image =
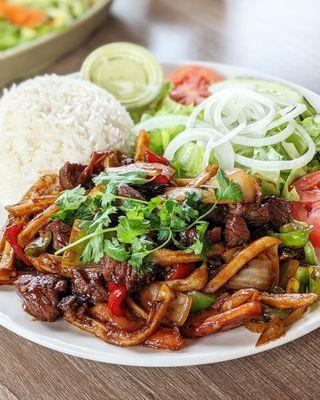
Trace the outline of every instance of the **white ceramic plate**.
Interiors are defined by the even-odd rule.
[[[127,365],[157,367],[166,367],[196,365],[224,361],[254,354],[282,345],[309,333],[320,326],[320,309],[319,305],[314,306],[303,318],[292,326],[284,337],[263,347],[255,348],[257,335],[249,332],[244,328],[239,328],[223,333],[216,334],[189,342],[185,348],[177,352],[153,350],[141,347],[127,348],[121,348],[109,345],[89,334],[75,328],[61,320],[54,323],[45,323],[34,320],[22,311],[20,300],[13,289],[9,287],[1,287],[0,292],[0,324],[12,331],[32,341],[52,349],[80,357],[108,363]],[[281,80],[267,75],[241,68],[213,63],[197,63],[211,67],[225,77],[245,76],[265,78],[277,81]],[[306,89],[282,80],[284,82],[298,89],[316,109],[320,112],[320,96]],[[163,68],[167,71],[179,65],[174,63],[163,63]]]

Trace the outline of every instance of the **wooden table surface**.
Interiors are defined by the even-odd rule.
[[[299,83],[320,93],[320,53],[318,44],[320,37],[320,0],[124,0],[115,0],[111,12],[104,25],[80,48],[58,62],[48,72],[66,73],[78,70],[85,56],[99,45],[114,41],[130,41],[142,44],[150,49],[162,60],[200,59],[218,61],[258,69]],[[280,348],[254,356],[234,361],[204,366],[172,369],[126,367],[106,365],[78,359],[51,351],[27,341],[2,328],[0,332],[0,399],[11,400],[65,399],[72,400],[90,399],[94,400],[121,399],[135,400],[146,399],[198,399],[266,399],[300,399],[319,399],[320,382],[319,330]]]

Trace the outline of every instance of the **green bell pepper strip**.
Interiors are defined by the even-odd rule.
[[[217,298],[217,296],[213,294],[212,295],[208,295],[198,291],[192,291],[187,293],[192,297],[192,303],[190,311],[192,313],[203,310],[208,308],[216,302]]]
[[[309,225],[307,223],[301,222],[293,222],[284,225],[279,228],[279,232],[282,233],[288,233],[298,231],[304,231],[309,228]]]
[[[320,267],[318,266],[310,266],[309,268],[308,266],[309,278],[309,286],[308,290],[310,293],[314,293],[318,295],[320,298]]]
[[[274,233],[271,235],[278,238],[282,241],[282,245],[287,247],[298,248],[304,247],[307,243],[309,238],[309,234],[310,234],[313,228],[312,227],[308,227],[303,230],[299,230],[283,233]]]
[[[309,282],[309,267],[307,266],[299,266],[297,270],[295,275],[295,279],[299,282],[299,285],[298,292],[303,293],[304,293],[308,290],[307,289]]]
[[[315,265],[319,264],[318,260],[315,253],[314,248],[310,241],[309,241],[305,244],[304,249],[305,257],[304,262],[309,265]]]
[[[46,231],[41,235],[24,248],[25,254],[30,257],[36,257],[41,253],[45,251],[50,244],[52,239],[52,235],[51,231]]]
[[[268,321],[270,321],[275,318],[278,317],[281,319],[283,319],[289,314],[290,310],[291,309],[287,309],[273,308],[266,305],[264,305],[263,310],[263,314],[264,318]]]

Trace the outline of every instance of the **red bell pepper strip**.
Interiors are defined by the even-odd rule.
[[[169,178],[161,174],[157,175],[153,181],[155,183],[160,185],[163,184],[167,184],[170,180]]]
[[[24,224],[19,224],[17,225],[12,225],[7,228],[5,232],[7,240],[14,251],[16,255],[22,262],[28,266],[32,266],[32,264],[29,260],[25,254],[23,249],[18,243],[18,235],[22,230],[24,228]]]
[[[195,264],[193,263],[177,263],[173,268],[173,269],[170,275],[169,276],[169,280],[183,279],[187,277],[193,272]]]
[[[125,310],[123,305],[123,301],[127,295],[127,289],[125,285],[120,285],[115,283],[111,281],[112,282],[108,282],[108,289],[109,293],[108,302],[108,307],[112,314],[116,316],[125,316]]]
[[[145,158],[146,162],[153,163],[158,163],[170,166],[170,162],[165,158],[154,153],[148,149],[145,152]]]

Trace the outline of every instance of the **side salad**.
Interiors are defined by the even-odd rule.
[[[265,195],[276,195],[295,202],[293,216],[298,220],[307,222],[315,227],[310,238],[316,247],[320,247],[320,224],[318,218],[320,174],[320,116],[304,96],[295,89],[282,83],[246,77],[225,78],[213,70],[202,65],[184,65],[172,71],[163,79],[157,74],[149,72],[159,68],[158,62],[152,55],[146,56],[147,51],[139,46],[128,43],[112,43],[95,50],[84,63],[82,70],[83,77],[112,91],[114,95],[120,99],[118,88],[128,93],[130,88],[146,98],[147,105],[140,100],[136,106],[122,101],[129,111],[135,123],[134,133],[138,135],[141,130],[145,130],[150,138],[150,150],[168,159],[176,171],[176,178],[192,178],[200,174],[208,165],[216,163],[222,168],[226,170],[236,167],[244,169],[258,181]],[[137,83],[139,75],[122,80],[123,70],[120,64],[112,65],[116,56],[129,62],[133,59],[141,64],[141,69],[147,77]],[[118,84],[108,85],[107,80],[111,70],[117,73],[112,75]],[[303,177],[305,184],[301,187],[298,179]],[[130,79],[136,79],[134,88]],[[150,102],[150,92],[155,94]],[[95,65],[104,66],[99,69]]]
[[[14,47],[28,41],[33,40],[51,32],[66,29],[72,22],[78,18],[90,7],[97,3],[100,0],[7,0],[0,0],[0,51]]]

